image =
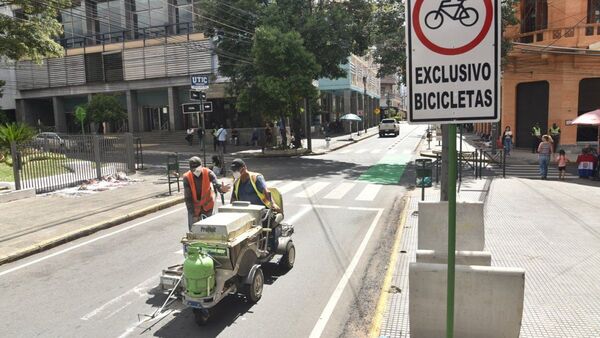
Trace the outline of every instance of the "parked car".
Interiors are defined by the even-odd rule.
[[[74,142],[70,140],[65,139],[56,133],[52,132],[43,132],[36,135],[33,140],[36,146],[40,147],[43,151],[53,151],[68,150],[73,148]]]
[[[382,137],[386,135],[387,134],[394,134],[394,136],[398,136],[400,128],[399,124],[395,119],[391,118],[382,119],[379,125],[379,136]]]

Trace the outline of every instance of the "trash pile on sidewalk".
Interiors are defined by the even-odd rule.
[[[117,189],[118,188],[129,185],[136,182],[140,182],[142,180],[129,178],[125,172],[118,172],[117,173],[105,176],[103,176],[100,180],[94,179],[87,180],[77,186],[56,191],[43,195],[57,195],[69,197],[76,197],[93,194],[98,192]]]

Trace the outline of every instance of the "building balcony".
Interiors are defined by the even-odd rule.
[[[560,47],[569,47],[586,48],[590,45],[600,41],[600,23],[595,23],[591,24],[583,24],[575,26],[553,28],[518,34],[514,35],[514,41],[524,43],[534,43],[538,44],[542,43],[548,45]]]

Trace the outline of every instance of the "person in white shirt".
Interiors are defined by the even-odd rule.
[[[217,137],[219,144],[220,147],[222,147],[223,153],[226,153],[226,145],[227,135],[227,131],[222,124],[217,132]]]

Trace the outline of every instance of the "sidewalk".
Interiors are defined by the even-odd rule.
[[[55,193],[37,196],[32,198],[0,204],[0,264],[15,260],[116,225],[177,204],[183,202],[183,193],[177,193],[177,186],[171,186],[176,190],[172,196],[168,196],[168,186],[165,177],[145,174],[137,174],[129,177],[139,181],[111,190],[104,191],[74,197]]]
[[[525,268],[525,295],[521,337],[600,337],[600,250],[600,210],[597,205],[600,200],[600,188],[590,185],[575,184],[567,182],[532,180],[516,178],[489,179],[463,181],[461,190],[457,197],[459,201],[485,201],[485,227],[486,249],[492,253],[492,266]],[[401,241],[397,252],[398,258],[393,270],[391,288],[382,291],[387,299],[378,337],[410,337],[408,302],[410,289],[408,282],[408,264],[415,261],[417,245],[418,203],[420,199],[420,188],[412,192],[408,205],[406,222],[401,230]],[[439,200],[439,186],[426,189],[426,200],[434,201]]]

